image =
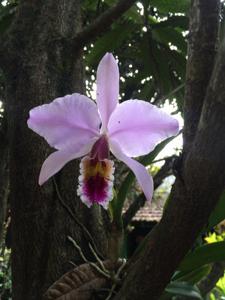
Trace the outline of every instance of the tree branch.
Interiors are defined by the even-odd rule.
[[[123,216],[123,225],[125,229],[136,214],[141,207],[143,207],[146,201],[146,198],[142,192],[134,201],[133,201]],[[154,181],[154,190],[160,186],[162,182],[166,177],[170,175],[173,165],[175,157],[176,156],[171,156],[166,159],[164,164],[160,169],[153,179]]]
[[[87,44],[101,34],[108,30],[110,26],[126,12],[136,1],[137,0],[120,0],[117,4],[110,8],[106,11],[92,23],[83,30],[76,35],[73,40],[74,49],[81,48]]]

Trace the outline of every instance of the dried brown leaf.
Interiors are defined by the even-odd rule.
[[[84,263],[86,264],[81,265],[66,273],[49,288],[44,296],[44,300],[88,300],[92,299],[93,295],[97,292],[106,287],[109,283],[109,279],[99,272],[89,263]],[[102,262],[106,269],[110,270],[117,269],[121,265],[120,261],[116,266],[109,261]]]

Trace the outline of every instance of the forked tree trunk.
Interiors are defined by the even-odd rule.
[[[70,260],[77,264],[81,263],[81,259],[66,236],[72,236],[86,251],[90,255],[88,248],[88,238],[82,229],[63,206],[59,199],[54,183],[51,179],[42,187],[38,187],[38,177],[41,165],[52,150],[48,147],[46,142],[37,135],[27,128],[28,111],[33,107],[50,101],[55,98],[75,91],[83,92],[84,83],[82,61],[82,51],[73,52],[70,38],[81,29],[81,14],[80,1],[72,0],[32,0],[28,0],[19,5],[15,21],[7,35],[4,47],[7,51],[4,68],[7,84],[7,109],[9,124],[10,148],[10,195],[12,215],[12,264],[13,300],[41,300],[43,293],[49,285],[72,267]],[[86,208],[77,197],[76,193],[78,173],[78,163],[71,162],[56,177],[57,184],[65,203],[74,213],[77,219],[87,227],[101,252],[105,254],[106,248],[103,223],[100,210]]]

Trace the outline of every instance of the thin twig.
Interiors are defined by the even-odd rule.
[[[90,264],[95,270],[108,279],[111,279],[111,276],[110,276],[108,271],[106,270],[108,272],[106,272],[100,268],[94,263],[89,261],[85,256],[81,248],[72,237],[68,236],[69,241],[71,241],[74,246],[78,251],[80,255],[84,262]]]
[[[125,266],[127,261],[125,260],[127,259],[122,259],[122,263],[118,270],[116,274],[116,275],[119,279],[120,272],[121,273]]]
[[[162,97],[157,99],[154,101],[153,102],[154,105],[156,105],[162,102],[167,99],[171,96],[175,94],[183,88],[185,87],[185,83],[182,83],[173,90],[166,95]]]
[[[78,251],[80,255],[84,262],[89,263],[89,262],[84,255],[82,250],[80,246],[76,243],[76,241],[69,236],[67,237],[70,242],[72,242],[72,243],[74,246]]]
[[[102,261],[96,253],[91,244],[89,242],[88,244],[90,249],[93,254],[94,255],[96,259],[99,263],[101,267],[104,272],[108,273],[108,272],[105,267]]]
[[[69,261],[69,263],[75,268],[79,266],[77,265],[73,262],[73,261]]]
[[[58,187],[57,183],[55,179],[55,177],[53,177],[53,181],[58,198],[60,203],[66,210],[71,217],[82,229],[88,238],[89,240],[93,245],[95,251],[98,255],[100,257],[103,259],[104,259],[104,257],[97,248],[97,247],[89,231],[88,230],[78,219],[67,204],[65,202],[62,197]]]

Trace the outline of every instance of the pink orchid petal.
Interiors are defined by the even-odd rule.
[[[87,154],[91,149],[91,148],[95,142],[95,140],[92,141],[85,145],[76,144],[67,148],[54,152],[48,156],[48,157],[44,162],[41,169],[39,177],[39,185],[41,185],[47,181],[48,179],[54,175],[64,167],[66,163],[67,163],[72,160],[83,156]]]
[[[169,137],[178,133],[179,125],[177,120],[155,106],[141,100],[128,100],[118,105],[112,114],[108,124],[109,138],[118,143],[125,154],[130,157],[135,157],[147,154],[153,150],[157,143]]]
[[[91,139],[99,134],[100,119],[98,113],[96,104],[86,96],[75,93],[61,98],[58,98],[49,104],[45,104],[34,108],[30,111],[30,117],[28,120],[28,127],[46,139],[51,146],[59,150],[66,148],[70,145],[76,143],[86,143]]]
[[[97,71],[97,94],[96,99],[98,107],[102,122],[102,128],[104,131],[107,127],[107,124],[110,117],[118,102],[119,92],[119,71],[117,63],[115,59],[111,53],[106,53],[100,62]]]
[[[125,154],[120,147],[118,143],[115,142],[110,140],[110,147],[111,151],[117,159],[122,161],[132,170],[136,177],[138,182],[142,189],[146,197],[146,199],[150,201],[152,199],[153,189],[154,189],[153,185],[153,181],[151,176],[143,165],[136,161],[137,160],[132,159]]]

